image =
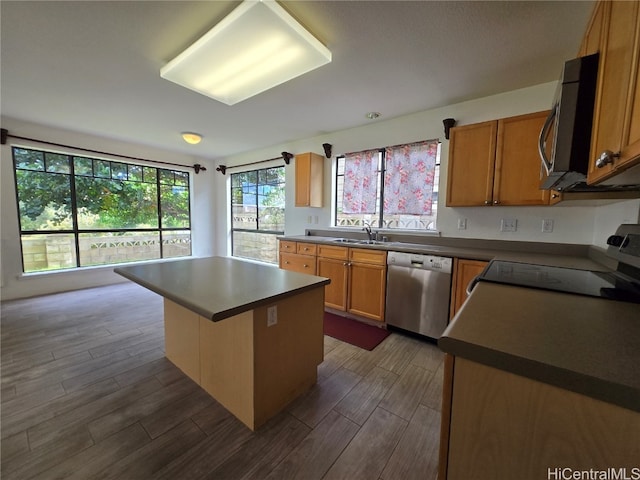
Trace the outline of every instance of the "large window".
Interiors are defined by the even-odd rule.
[[[377,228],[403,230],[436,231],[440,158],[440,143],[434,140],[353,153],[337,157],[335,213],[335,227],[345,227],[362,228],[367,225]]]
[[[185,172],[17,147],[12,147],[13,154],[21,236],[24,272],[39,272],[191,255],[189,174]]]
[[[232,227],[232,255],[272,263],[277,263],[277,240],[276,236],[284,234],[285,208],[285,167],[275,167],[231,174],[231,205]]]

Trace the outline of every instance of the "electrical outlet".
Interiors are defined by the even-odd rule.
[[[268,307],[267,312],[267,325],[268,327],[273,326],[277,324],[277,306],[276,305]]]
[[[543,219],[542,222],[542,232],[545,233],[549,233],[553,232],[554,223],[553,219]]]
[[[310,214],[307,218],[307,224],[312,224],[312,217]]]
[[[467,226],[467,219],[465,218],[458,218],[458,229],[461,230],[466,230]]]
[[[503,232],[516,232],[517,230],[517,219],[513,218],[505,218],[501,220],[501,224],[500,231]]]

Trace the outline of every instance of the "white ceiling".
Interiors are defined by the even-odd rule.
[[[160,78],[160,68],[234,9],[238,1],[82,1],[1,1],[1,112],[3,116],[204,157],[214,160],[242,152],[366,124],[366,112],[382,112],[381,120],[555,80],[564,60],[575,57],[593,5],[592,1],[471,1],[388,1],[286,1],[281,4],[333,52],[333,62],[325,66],[231,107]],[[195,131],[205,136],[202,143],[193,147],[181,141],[180,131]]]

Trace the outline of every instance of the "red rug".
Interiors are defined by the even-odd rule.
[[[324,316],[324,334],[367,350],[372,350],[388,336],[390,332],[382,328],[371,326],[361,322],[330,313],[325,311]]]

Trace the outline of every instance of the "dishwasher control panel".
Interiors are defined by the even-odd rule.
[[[387,258],[387,263],[389,266],[393,265],[401,267],[415,268],[429,270],[441,271],[445,273],[451,273],[452,267],[452,259],[447,257],[399,252],[389,252]]]

